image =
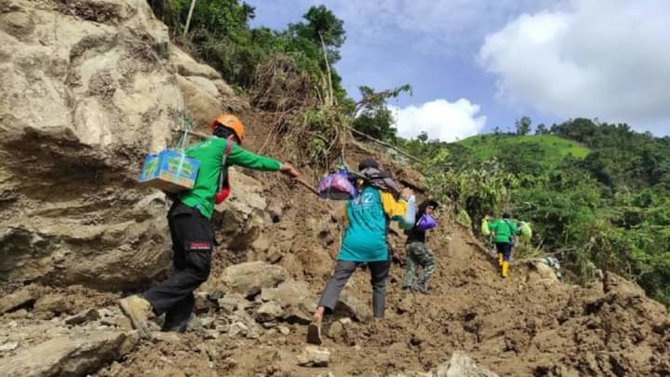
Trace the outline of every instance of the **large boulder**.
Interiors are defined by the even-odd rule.
[[[106,364],[118,359],[131,351],[139,340],[136,334],[115,330],[87,330],[77,329],[68,333],[38,343],[18,348],[13,355],[0,359],[0,375],[8,377],[37,377],[60,376],[84,376],[99,369]]]
[[[223,286],[224,291],[233,293],[237,293],[247,297],[251,297],[257,295],[264,288],[274,287],[285,280],[287,276],[287,272],[282,266],[273,265],[260,261],[248,262],[235,265],[229,267],[224,270],[219,279],[220,282]]]
[[[212,68],[197,63],[169,44],[168,28],[156,19],[146,0],[50,0],[37,2],[28,0],[0,0],[0,155],[0,255],[0,281],[41,281],[59,284],[82,284],[106,290],[133,288],[157,278],[169,268],[170,242],[165,220],[166,204],[163,193],[140,189],[135,182],[144,154],[164,149],[173,139],[172,129],[183,125],[189,117],[209,118],[223,109],[221,102],[234,94]],[[202,98],[206,98],[206,112],[202,107]]]
[[[344,317],[351,317],[363,323],[369,322],[373,318],[373,314],[369,304],[359,299],[349,290],[345,288],[342,292],[335,308],[335,314]]]
[[[231,185],[231,194],[228,199],[215,207],[215,213],[213,217],[214,226],[217,232],[217,239],[228,249],[239,251],[247,250],[258,239],[269,216],[266,211],[267,203],[262,195],[263,189],[262,183],[234,168],[229,168],[228,172]]]
[[[317,306],[317,302],[316,298],[309,290],[305,281],[285,281],[275,288],[266,288],[261,291],[261,300],[269,302],[275,302],[281,307],[282,311],[279,318],[289,322],[294,322],[304,324],[309,324],[312,319],[313,314]]]

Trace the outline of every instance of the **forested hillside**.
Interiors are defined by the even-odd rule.
[[[448,196],[459,202],[476,225],[483,215],[498,213],[504,209],[510,210],[516,218],[531,221],[537,232],[532,246],[519,249],[520,254],[552,254],[560,258],[574,280],[582,282],[592,279],[595,269],[614,271],[641,284],[649,294],[667,305],[670,301],[670,289],[667,285],[670,275],[670,202],[668,194],[670,186],[670,137],[660,138],[636,132],[625,124],[608,124],[585,119],[574,119],[546,128],[542,127],[532,136],[523,132],[475,136],[453,144],[427,141],[405,143],[408,147],[429,160],[441,151],[444,164],[440,174],[434,177],[433,182]]]

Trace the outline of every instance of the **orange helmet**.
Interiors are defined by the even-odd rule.
[[[233,131],[239,140],[240,144],[241,144],[244,138],[245,132],[245,128],[243,124],[237,116],[230,114],[221,114],[210,123],[210,128],[213,132],[217,125],[220,125]]]

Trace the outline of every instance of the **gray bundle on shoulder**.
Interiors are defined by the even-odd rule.
[[[390,193],[394,196],[395,199],[399,199],[400,195],[401,188],[392,178],[391,172],[387,171],[383,171],[383,172],[376,168],[368,167],[361,171],[359,175],[373,186]]]

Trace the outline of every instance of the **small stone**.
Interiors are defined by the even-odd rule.
[[[229,315],[233,313],[238,310],[245,310],[250,304],[244,297],[238,294],[231,294],[217,300],[218,306],[224,313]]]
[[[485,367],[479,364],[466,354],[458,351],[453,353],[451,359],[438,367],[436,373],[436,377],[467,376],[498,377],[498,375]]]
[[[208,329],[203,331],[204,337],[206,339],[218,339],[219,335],[220,336],[219,332],[213,329]]]
[[[114,316],[113,322],[112,324],[117,327],[122,329],[131,330],[133,329],[131,321],[125,316],[123,315],[119,315],[115,317]]]
[[[263,328],[268,329],[272,329],[276,328],[277,324],[276,322],[264,322],[261,324]]]
[[[221,333],[227,333],[230,331],[230,327],[232,327],[228,324],[217,324],[215,327],[215,329]]]
[[[62,295],[55,294],[57,295],[51,295],[43,296],[38,299],[35,304],[35,312],[39,313],[44,314],[46,318],[51,318],[55,315],[59,315],[63,313],[72,313],[72,304],[64,299]]]
[[[255,317],[257,321],[261,323],[266,322],[272,321],[283,316],[283,311],[281,306],[277,302],[273,301],[269,301],[261,305],[256,312],[256,316]]]
[[[198,292],[194,295],[195,299],[194,310],[199,313],[205,312],[209,310],[210,308],[214,307],[214,303],[211,302],[207,293],[202,292]]]
[[[19,310],[5,314],[5,318],[12,319],[22,319],[31,318],[32,314],[25,309],[19,309]]]
[[[100,308],[102,309],[98,309],[98,311],[101,317],[105,318],[107,317],[111,317],[119,313],[114,311],[113,311],[108,308]]]
[[[156,332],[152,333],[152,339],[170,343],[180,343],[182,340],[179,334],[175,332],[166,332],[158,331],[160,332]]]
[[[399,300],[397,307],[397,310],[399,314],[407,313],[412,311],[413,303],[413,295],[409,294],[407,294]]]
[[[187,324],[187,330],[196,331],[204,330],[206,328],[204,327],[202,318],[193,315]]]
[[[38,296],[35,290],[32,286],[27,286],[18,291],[0,298],[0,313],[4,313],[13,309],[15,309],[21,306],[28,305],[36,300]]]
[[[231,337],[244,337],[248,335],[249,335],[249,330],[248,326],[241,322],[234,322],[230,327],[228,334]]]
[[[337,321],[330,326],[330,328],[328,334],[333,340],[337,341],[342,339],[344,332],[345,331],[344,326],[341,322]]]
[[[311,345],[306,347],[300,355],[298,355],[298,365],[302,366],[313,367],[323,367],[327,366],[330,360],[330,355],[331,353],[328,349]]]
[[[211,317],[197,317],[200,318],[200,321],[203,328],[213,328],[214,326],[215,318]]]
[[[277,327],[277,328],[280,333],[284,335],[289,335],[291,331],[290,330],[288,327],[281,325]]]
[[[4,352],[11,351],[15,349],[19,346],[19,343],[17,342],[7,342],[9,343],[0,344],[0,352]]]
[[[71,325],[77,325],[97,320],[101,318],[99,311],[93,308],[89,309],[69,317],[65,321],[66,324]]]

